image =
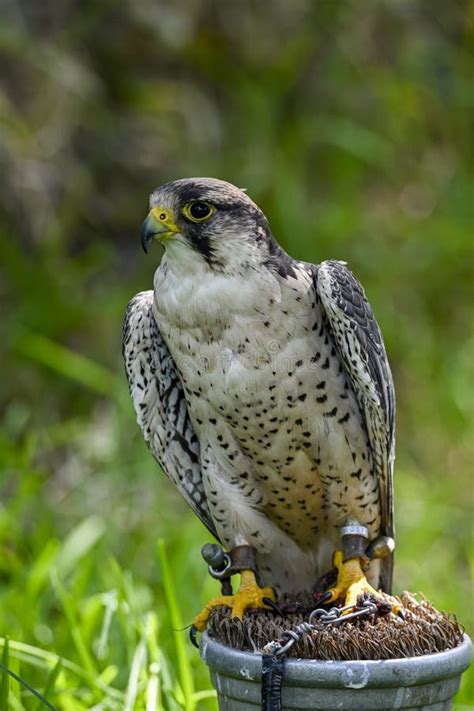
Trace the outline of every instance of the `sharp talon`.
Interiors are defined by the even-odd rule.
[[[284,612],[280,608],[271,598],[265,597],[263,599],[262,597],[262,602],[269,607],[276,613],[280,616],[284,618],[285,616]]]
[[[197,640],[197,637],[198,631],[195,625],[193,624],[192,624],[189,631],[189,637],[192,644],[198,649],[199,649],[199,644]]]
[[[326,591],[318,600],[318,604],[323,604],[329,601],[332,597],[332,593],[330,591]]]

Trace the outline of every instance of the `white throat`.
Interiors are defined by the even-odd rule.
[[[212,270],[200,256],[195,254],[185,245],[176,240],[168,247],[154,278],[155,303],[158,315],[164,318],[180,328],[203,326],[212,327],[213,323],[221,327],[238,316],[251,316],[267,309],[270,304],[281,303],[281,289],[278,279],[267,269],[260,266],[258,270],[249,265],[239,273],[227,273]]]

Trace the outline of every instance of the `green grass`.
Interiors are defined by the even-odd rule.
[[[127,711],[143,709],[147,711],[213,709],[215,694],[195,671],[196,653],[187,640],[177,602],[178,591],[174,587],[163,543],[159,543],[159,558],[169,617],[162,621],[155,608],[165,607],[162,600],[154,600],[150,589],[137,585],[130,573],[121,569],[113,557],[104,560],[94,549],[98,539],[76,551],[71,549],[71,541],[87,533],[90,526],[94,535],[97,521],[85,520],[57,550],[45,576],[42,596],[36,599],[36,605],[41,599],[51,606],[51,614],[60,620],[62,635],[69,643],[74,661],[42,647],[4,638],[0,640],[2,651],[2,668],[0,692],[1,709],[29,709],[52,708],[77,710],[99,708]],[[23,625],[32,624],[34,637],[56,636],[54,621],[48,629],[36,619],[35,602],[29,599],[31,608],[25,606],[26,600],[16,600]],[[84,595],[84,586],[91,584],[91,574],[97,564],[103,572],[99,577],[103,589],[90,595]],[[36,569],[24,580],[26,587],[38,591]],[[61,559],[66,552],[71,555],[75,571],[62,569]],[[196,691],[194,684],[204,687]]]
[[[465,0],[328,0],[275,3],[270,16],[263,3],[174,2],[157,14],[149,2],[20,3],[10,0],[0,27],[0,59],[6,75],[0,91],[0,155],[2,162],[0,229],[0,298],[2,302],[0,413],[0,628],[2,663],[60,709],[164,709],[215,709],[207,673],[182,630],[218,586],[207,575],[199,550],[210,537],[152,461],[135,423],[120,356],[121,323],[128,299],[150,286],[160,254],[142,255],[138,237],[150,190],[166,180],[195,174],[220,176],[246,188],[266,212],[276,236],[292,255],[312,261],[345,259],[362,280],[383,331],[395,378],[398,408],[395,500],[397,535],[395,588],[424,592],[438,607],[454,611],[473,633],[473,531],[472,264],[472,142],[473,5]],[[13,677],[0,674],[0,701],[14,711],[46,708]],[[466,674],[454,708],[465,711],[474,699],[473,673]]]

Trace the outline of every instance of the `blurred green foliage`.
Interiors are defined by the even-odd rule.
[[[245,186],[268,215],[276,237],[292,255],[312,262],[334,257],[347,261],[363,282],[385,336],[398,394],[398,440],[396,473],[397,589],[421,590],[441,608],[455,610],[472,633],[472,459],[473,423],[471,314],[473,203],[472,145],[474,5],[464,0],[297,0],[214,2],[207,0],[60,1],[5,0],[0,31],[0,145],[2,208],[0,219],[0,293],[3,305],[0,455],[0,635],[10,636],[9,665],[64,709],[109,708],[178,709],[197,703],[193,688],[208,688],[207,676],[192,649],[175,648],[156,547],[157,537],[166,539],[174,588],[185,624],[215,588],[200,561],[199,548],[209,537],[150,458],[133,419],[120,357],[121,321],[128,299],[149,286],[160,255],[142,255],[138,235],[150,191],[162,182],[182,176],[211,175]],[[11,709],[35,708],[32,698],[11,679],[7,692]],[[457,709],[466,709],[473,694],[466,676]],[[204,697],[198,708],[215,708]],[[66,659],[60,668],[55,653]]]

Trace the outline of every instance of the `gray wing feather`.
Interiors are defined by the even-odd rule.
[[[184,391],[174,362],[156,324],[153,312],[153,291],[138,293],[130,302],[126,310],[123,335],[123,353],[127,378],[138,422],[148,447],[164,471],[172,480],[187,502],[213,535],[217,537],[215,529],[209,510],[203,486],[200,459],[200,447],[189,416]]]
[[[318,266],[316,276],[316,287],[342,359],[363,414],[373,457],[373,465],[378,479],[382,512],[381,534],[394,537],[393,515],[393,471],[395,440],[395,397],[393,381],[381,333],[361,285],[344,263],[337,261],[325,261]],[[388,593],[392,585],[393,555],[382,561],[381,585]]]

